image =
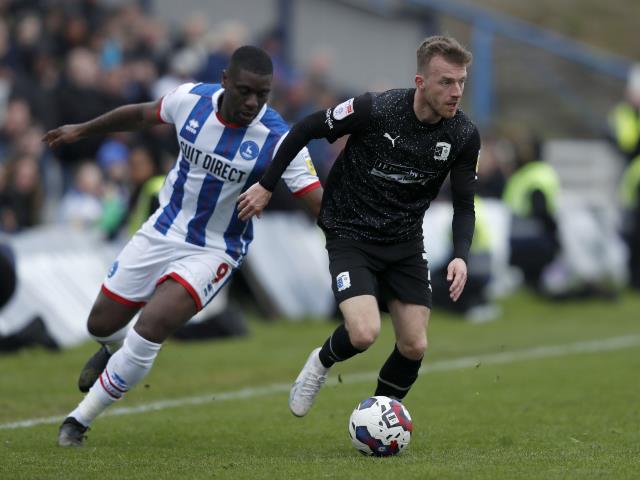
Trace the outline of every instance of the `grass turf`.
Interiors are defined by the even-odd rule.
[[[0,478],[103,478],[116,475],[128,478],[390,478],[569,478],[637,478],[640,467],[640,404],[638,400],[639,351],[638,347],[518,361],[428,373],[420,378],[405,403],[414,418],[414,435],[407,451],[397,458],[381,459],[362,457],[349,444],[346,420],[358,401],[372,393],[374,381],[360,381],[354,372],[376,372],[393,345],[391,324],[385,321],[381,338],[368,352],[334,368],[331,375],[343,381],[324,388],[312,412],[303,419],[294,418],[286,408],[287,392],[283,389],[262,396],[171,408],[153,412],[98,418],[91,429],[85,449],[61,449],[55,446],[57,423],[0,431]],[[117,406],[132,406],[156,401],[292,382],[311,348],[322,342],[334,326],[312,320],[299,323],[252,323],[252,335],[245,339],[199,343],[167,342],[150,375]],[[472,326],[435,310],[430,328],[430,347],[425,366],[442,360],[627,335],[640,335],[640,297],[628,294],[617,303],[595,302],[548,304],[521,293],[503,303],[504,317],[497,322]],[[82,398],[75,386],[78,369],[96,347],[90,344],[58,354],[34,350],[0,358],[0,424],[31,418],[64,415]]]

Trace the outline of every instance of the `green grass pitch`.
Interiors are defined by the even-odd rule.
[[[82,398],[75,385],[78,370],[96,346],[89,344],[57,354],[35,349],[0,358],[0,479],[193,479],[218,478],[241,479],[318,479],[640,479],[640,296],[628,293],[616,302],[544,303],[522,293],[502,303],[504,315],[498,322],[470,325],[435,309],[430,326],[430,345],[422,374],[405,402],[414,420],[414,434],[408,449],[399,457],[382,459],[363,457],[350,445],[346,423],[354,406],[373,392],[376,372],[392,348],[392,327],[385,318],[380,339],[367,353],[335,367],[310,414],[299,420],[287,411],[288,388],[312,348],[322,343],[334,324],[320,321],[262,323],[254,320],[250,337],[240,340],[193,343],[168,342],[163,348],[150,375],[122,401],[114,405],[120,414],[100,417],[93,425],[84,449],[62,449],[54,445],[59,421]],[[50,417],[55,418],[32,426],[8,427],[15,422]],[[156,410],[132,413],[134,406]]]

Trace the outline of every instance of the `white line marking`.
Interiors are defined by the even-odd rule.
[[[624,349],[640,346],[640,335],[630,335],[599,340],[586,341],[554,346],[542,346],[516,351],[511,351],[430,362],[420,370],[420,374],[424,374],[470,368],[483,364],[493,365],[510,363],[519,361],[587,353],[592,353]],[[290,384],[279,383],[261,387],[244,389],[213,394],[179,398],[171,400],[164,400],[128,407],[120,407],[105,411],[104,416],[115,416],[156,411],[192,405],[199,405],[219,401],[225,401],[261,397],[290,391]],[[0,430],[27,428],[39,425],[60,423],[65,418],[61,416],[51,416],[0,424]],[[343,375],[351,383],[355,383],[375,379],[379,376],[377,371]],[[327,383],[331,385],[336,385],[338,380],[331,378]]]

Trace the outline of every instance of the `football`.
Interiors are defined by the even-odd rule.
[[[375,396],[366,399],[359,403],[352,413],[349,420],[349,432],[352,443],[362,454],[372,456],[391,456],[402,452],[409,444],[413,428],[411,418],[407,409],[398,401],[385,396]]]

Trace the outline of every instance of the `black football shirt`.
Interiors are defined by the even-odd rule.
[[[454,256],[466,259],[471,242],[475,222],[474,201],[477,162],[480,145],[480,138],[476,127],[462,111],[458,110],[454,117],[431,124],[420,122],[414,113],[413,104],[415,89],[395,89],[380,93],[366,93],[329,109],[309,116],[294,127],[274,158],[274,172],[284,156],[293,158],[299,149],[311,138],[326,138],[331,142],[350,133],[345,147],[336,160],[327,179],[318,223],[329,238],[346,238],[365,242],[389,244],[423,239],[423,217],[431,202],[437,195],[447,175],[451,176],[452,198],[454,209],[453,230]],[[274,177],[268,170],[260,183],[269,190]]]

